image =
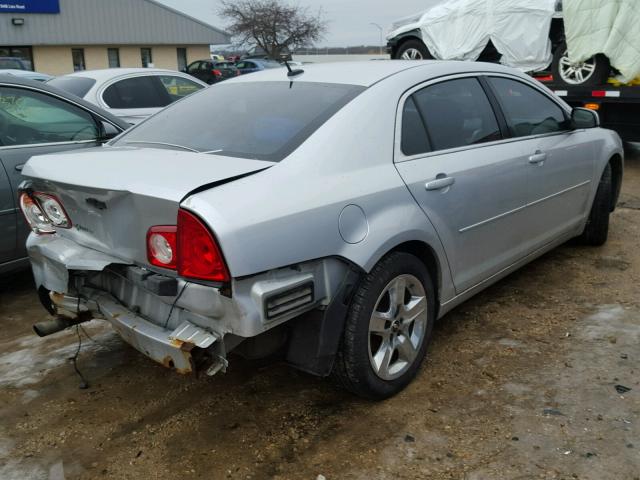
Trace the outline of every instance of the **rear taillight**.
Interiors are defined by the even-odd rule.
[[[67,214],[59,199],[52,195],[40,192],[29,192],[23,191],[20,195],[20,207],[26,219],[34,233],[39,234],[48,234],[55,233],[57,228],[70,229],[72,225],[71,219]]]
[[[35,234],[50,234],[55,233],[55,229],[46,217],[39,206],[34,199],[24,192],[20,195],[20,207],[27,222]]]
[[[39,192],[35,192],[33,195],[43,212],[53,225],[55,227],[69,229],[72,227],[72,223],[62,204],[55,196],[48,194]]]
[[[153,265],[164,268],[177,269],[177,226],[156,226],[150,228],[147,234],[147,255],[149,262]]]
[[[152,226],[147,233],[147,256],[150,263],[155,266],[176,270],[181,277],[217,282],[229,282],[230,276],[220,249],[212,233],[197,216],[181,208],[178,213],[177,226]]]
[[[222,76],[222,74],[220,70],[215,69],[211,72],[216,76]]]
[[[213,235],[200,219],[188,211],[180,209],[178,213],[178,237],[177,241],[178,255],[178,272],[180,276],[208,281],[223,282],[229,281],[230,277],[221,252]]]

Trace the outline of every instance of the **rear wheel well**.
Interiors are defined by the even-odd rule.
[[[436,290],[435,294],[436,302],[436,319],[439,312],[440,304],[440,295],[442,279],[441,272],[441,267],[437,257],[433,249],[426,243],[419,241],[409,241],[397,246],[389,253],[396,252],[403,252],[411,254],[420,259],[427,269],[430,275]]]
[[[621,189],[622,181],[622,174],[623,168],[622,163],[622,159],[620,155],[616,154],[608,161],[611,166],[612,174],[612,194],[610,210],[612,212],[615,210]]]

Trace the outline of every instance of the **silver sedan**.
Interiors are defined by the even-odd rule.
[[[571,108],[539,83],[511,69],[497,65],[477,63],[395,61],[305,66],[303,71],[273,70],[234,79],[190,96],[129,131],[102,148],[30,160],[23,172],[29,179],[22,187],[21,206],[33,229],[27,247],[44,306],[57,317],[34,327],[43,336],[94,318],[107,319],[127,342],[154,360],[183,373],[199,370],[212,374],[226,370],[231,349],[249,358],[262,357],[282,349],[289,365],[317,375],[337,377],[347,389],[368,398],[381,399],[397,393],[413,379],[425,357],[434,322],[457,305],[518,268],[575,236],[591,246],[606,242],[610,214],[616,206],[623,172],[623,147],[617,134],[600,128],[595,112]]]
[[[100,107],[119,118],[131,124],[136,124],[159,111],[168,105],[208,86],[207,84],[187,74],[170,70],[150,68],[111,68],[109,69],[82,71],[58,77],[48,81],[50,85],[77,96]]]

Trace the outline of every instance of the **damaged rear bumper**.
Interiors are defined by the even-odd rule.
[[[84,311],[92,312],[92,317],[109,321],[118,334],[129,344],[137,350],[155,361],[182,374],[194,373],[204,367],[203,363],[208,360],[207,373],[213,374],[226,369],[224,346],[221,335],[204,330],[186,321],[172,330],[156,325],[132,312],[121,304],[110,294],[86,287],[82,291],[82,299],[51,293],[51,300],[59,311],[75,309],[78,316],[82,315]],[[197,356],[198,349],[207,353]]]
[[[258,336],[277,326],[313,309],[326,307],[344,280],[348,266],[338,259],[325,259],[276,270],[241,279],[234,279],[230,289],[200,284],[158,273],[78,244],[61,236],[37,236],[32,233],[27,243],[37,287],[49,291],[44,300],[50,299],[56,313],[74,324],[94,318],[107,320],[125,341],[153,360],[180,373],[207,371],[210,376],[227,368],[226,354],[246,339]],[[174,283],[170,293],[153,290],[158,278]]]

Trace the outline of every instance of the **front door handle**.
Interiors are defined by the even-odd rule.
[[[21,172],[23,170],[24,166],[24,164],[19,164],[15,166],[15,170]]]
[[[426,183],[425,187],[427,191],[431,191],[444,189],[451,186],[455,183],[455,178],[451,177],[438,175],[435,180]]]
[[[535,153],[529,157],[529,163],[532,164],[540,164],[544,162],[547,158],[547,154],[539,151],[535,151],[537,152]]]

